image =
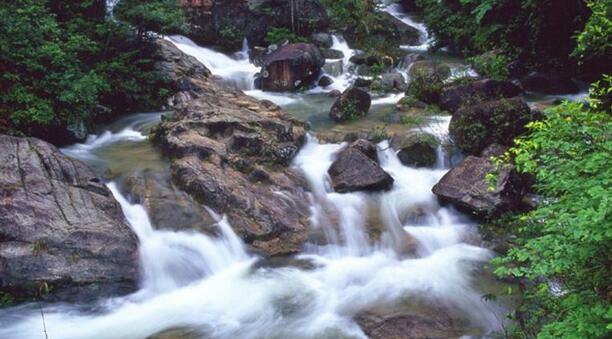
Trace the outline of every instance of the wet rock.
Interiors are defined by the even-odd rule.
[[[322,87],[326,87],[332,84],[333,84],[334,81],[328,76],[323,75],[319,80],[318,85]]]
[[[519,209],[524,192],[523,181],[516,172],[513,165],[504,165],[498,168],[488,159],[469,155],[463,162],[445,174],[433,188],[432,191],[441,201],[453,204],[459,208],[479,216],[487,217],[497,215],[507,211]],[[497,172],[497,182],[490,183],[486,174]]]
[[[440,92],[439,107],[453,113],[462,106],[487,101],[504,98],[510,98],[522,94],[521,88],[509,81],[500,81],[487,79],[470,82],[468,84],[446,87]]]
[[[511,145],[515,137],[526,131],[525,125],[532,120],[531,112],[528,106],[521,97],[496,100],[469,106],[465,106],[456,111],[451,120],[449,130],[451,136],[456,146],[466,154],[479,155],[489,144],[496,143],[503,145]]]
[[[300,43],[283,45],[273,52],[267,55],[264,59],[264,65],[262,69],[262,89],[266,91],[292,91],[302,87],[310,85],[318,78],[321,67],[325,64],[325,60],[317,47],[311,44]]]
[[[326,60],[324,65],[322,69],[324,73],[335,77],[341,75],[343,71],[343,60]]]
[[[185,106],[175,110],[170,118],[163,122],[154,130],[153,140],[158,143],[163,154],[169,158],[173,182],[199,203],[209,207],[217,213],[226,215],[231,226],[250,248],[265,255],[278,255],[298,252],[307,237],[309,211],[306,198],[307,182],[301,174],[289,167],[290,162],[305,140],[306,124],[287,115],[278,106],[265,101],[258,101],[237,90],[232,89],[210,77],[190,79],[201,89]]]
[[[450,75],[450,68],[447,64],[430,60],[419,60],[414,62],[410,68],[409,73],[410,77],[414,77],[418,75],[418,74],[428,76],[428,77],[435,76],[443,80],[448,78]]]
[[[360,77],[356,79],[355,78],[354,85],[356,87],[361,87],[368,88],[372,83],[372,81],[373,80]]]
[[[334,49],[328,48],[324,48],[326,49],[321,49],[322,55],[323,53],[324,58],[329,59],[340,59],[344,58],[344,54],[342,51]]]
[[[328,94],[328,96],[333,97],[339,97],[343,94],[342,93],[340,90],[334,89],[335,90],[331,90]]]
[[[395,90],[400,91],[406,91],[406,83],[404,78],[402,74],[393,72],[395,73],[385,73],[381,75],[381,82],[382,88],[386,91],[391,91]]]
[[[377,163],[379,162],[377,152],[377,148],[375,144],[365,139],[357,139],[349,146],[360,151],[368,157]]]
[[[355,87],[351,87],[344,91],[340,97],[335,101],[331,108],[329,114],[331,120],[339,122],[340,121],[353,120],[363,116],[367,115],[371,104],[371,97],[367,92]]]
[[[109,190],[85,164],[66,156],[53,146],[41,140],[33,138],[22,138],[0,135],[0,185],[2,189],[0,193],[0,291],[21,298],[36,297],[48,290],[50,294],[46,296],[54,300],[92,300],[104,295],[127,294],[137,288],[138,268],[137,238],[126,223],[119,205]]]
[[[415,62],[418,61],[425,60],[425,57],[421,54],[415,53],[412,53],[405,55],[402,59],[400,64],[402,68],[407,69]]]
[[[264,63],[264,59],[267,53],[268,53],[268,49],[264,47],[258,46],[254,46],[251,50],[249,54],[250,61],[256,66],[258,67],[262,67]]]
[[[382,315],[370,312],[362,312],[357,315],[355,319],[368,338],[375,339],[420,339],[443,338],[457,338],[462,337],[463,333],[453,330],[454,325],[452,319],[443,318],[440,314],[427,316],[419,314],[414,314],[394,313]]]
[[[203,233],[212,234],[216,231],[216,220],[206,210],[204,206],[197,202],[185,192],[176,188],[168,174],[146,169],[144,172],[135,174],[127,180],[127,189],[134,201],[143,205],[146,209],[152,224],[154,228],[158,229],[178,231],[184,231],[195,230]]]
[[[343,193],[358,191],[381,191],[391,189],[394,179],[382,169],[371,157],[371,146],[366,146],[367,141],[364,140],[349,146],[339,152],[335,160],[330,167],[328,171],[332,182],[332,186],[336,192]],[[362,150],[366,151],[365,154]]]
[[[311,37],[311,41],[317,46],[321,48],[331,48],[333,44],[333,41],[331,35],[327,33],[313,33]]]
[[[438,141],[435,136],[427,133],[410,134],[401,140],[398,155],[397,153],[399,159],[404,165],[414,167],[431,167],[435,165],[437,158],[437,154],[436,150],[438,145]]]
[[[350,62],[356,65],[359,65],[366,64],[366,62],[367,56],[364,54],[362,53],[351,56],[349,59]]]
[[[535,92],[550,94],[573,94],[579,92],[579,87],[572,79],[564,75],[540,72],[534,72],[521,79],[521,83],[525,90]]]

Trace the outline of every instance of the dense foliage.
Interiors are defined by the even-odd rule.
[[[178,6],[176,0],[159,0],[153,1],[131,0],[121,0],[113,11],[116,17],[129,23],[137,29],[137,35],[140,39],[148,32],[154,32],[162,34],[172,33],[183,30],[186,24],[185,14],[182,9]]]
[[[473,56],[495,50],[506,56],[510,60],[520,60],[521,68],[568,72],[576,69],[576,59],[571,57],[572,53],[582,58],[584,68],[600,73],[610,71],[610,22],[611,0],[588,1],[591,11],[584,1],[566,0],[416,0],[423,9],[425,22],[434,35],[438,46],[448,46],[469,56]],[[578,48],[575,35],[582,32],[578,37]]]
[[[612,219],[610,214],[612,206],[612,168],[610,164],[612,149],[612,122],[610,114],[601,106],[602,98],[595,98],[588,109],[579,103],[566,103],[548,110],[543,121],[533,122],[529,125],[530,134],[515,141],[516,145],[511,151],[518,168],[522,171],[534,174],[537,181],[536,190],[542,197],[541,203],[535,210],[517,217],[514,222],[517,226],[517,241],[504,257],[496,259],[498,275],[525,279],[524,302],[517,315],[517,321],[521,326],[517,334],[523,337],[558,338],[605,338],[612,334],[612,274]],[[610,96],[610,77],[606,77],[607,83],[593,91],[595,97]]]
[[[27,135],[36,135],[53,142],[64,142],[85,136],[89,125],[104,114],[159,107],[168,91],[169,83],[154,71],[155,49],[153,45],[135,39],[132,29],[126,25],[106,18],[104,0],[92,0],[77,2],[68,2],[56,0],[24,0],[0,3],[0,74],[0,130],[18,130]]]

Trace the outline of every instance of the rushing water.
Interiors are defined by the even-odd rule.
[[[456,160],[439,148],[437,166],[433,169],[419,169],[403,166],[386,140],[377,146],[381,166],[396,180],[391,191],[379,193],[335,193],[331,188],[327,170],[344,144],[325,144],[310,135],[291,165],[303,172],[310,185],[311,228],[321,231],[324,241],[309,242],[302,253],[277,265],[268,265],[265,260],[249,253],[224,216],[217,216],[218,236],[155,229],[143,206],[129,202],[114,182],[107,184],[119,203],[130,226],[139,239],[142,276],[139,290],[132,295],[102,300],[94,305],[59,304],[42,305],[48,338],[144,338],[169,329],[180,328],[210,338],[365,338],[364,334],[353,318],[363,311],[401,308],[404,314],[440,314],[452,320],[455,335],[483,335],[500,329],[506,310],[502,302],[483,300],[482,295],[495,291],[500,285],[489,281],[483,267],[493,253],[481,247],[477,229],[469,219],[452,209],[440,206],[430,189]],[[65,153],[85,161],[100,172],[109,169],[119,175],[129,175],[132,171],[165,166],[164,162],[146,140],[147,128],[160,120],[161,112],[128,116],[81,143],[62,149]],[[288,108],[301,102],[310,104],[309,109],[332,104],[319,88],[304,94],[265,93],[253,89],[253,78],[258,69],[248,61],[246,40],[241,52],[231,56],[198,46],[187,38],[172,35],[168,39],[186,53],[195,57],[226,82],[256,97],[270,99]],[[0,311],[0,339],[43,338],[43,323],[38,305],[24,305]],[[334,36],[334,47],[344,52],[343,73],[335,78],[336,88],[344,89],[352,79],[347,60],[354,53],[339,36]],[[447,136],[449,117],[439,117],[423,129],[442,139]],[[396,95],[374,100],[375,105],[386,108],[400,99]],[[384,9],[393,15],[401,16],[391,5]]]

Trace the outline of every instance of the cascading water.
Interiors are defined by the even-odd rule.
[[[413,46],[401,46],[402,49],[414,51],[427,51],[429,48],[433,39],[430,37],[426,27],[424,24],[416,21],[409,15],[403,11],[400,4],[394,3],[390,3],[381,8],[381,10],[386,12],[399,20],[412,27],[418,30],[420,34],[420,44]]]
[[[51,338],[143,338],[170,328],[186,328],[209,338],[359,338],[366,337],[352,318],[359,312],[408,300],[419,301],[444,312],[486,333],[500,328],[501,306],[481,300],[481,293],[472,286],[474,266],[489,259],[491,252],[465,242],[476,234],[475,228],[454,211],[439,206],[429,188],[445,173],[444,169],[416,169],[403,166],[387,143],[378,144],[381,166],[395,178],[392,191],[375,194],[358,193],[340,194],[331,191],[327,171],[343,144],[319,144],[315,137],[310,138],[292,164],[304,173],[312,188],[312,227],[323,230],[327,242],[308,245],[297,258],[310,263],[307,268],[284,266],[274,268],[254,264],[261,259],[247,253],[225,218],[218,218],[219,237],[195,233],[154,230],[143,206],[129,203],[112,182],[109,187],[122,208],[127,220],[139,239],[143,274],[140,290],[136,294],[99,302],[94,313],[82,311],[78,305],[44,305],[46,329]],[[0,311],[0,338],[35,338],[43,333],[40,311],[34,304]],[[373,226],[372,220],[380,220],[381,235],[379,239],[372,239],[367,229]],[[415,245],[416,253],[409,251]]]

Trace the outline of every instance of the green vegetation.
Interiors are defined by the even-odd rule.
[[[468,57],[468,62],[472,65],[477,72],[490,78],[496,80],[503,80],[508,78],[509,72],[508,65],[510,61],[508,57],[491,53],[487,53],[469,58]]]
[[[96,120],[108,117],[109,111],[120,112],[158,108],[163,104],[170,84],[154,70],[156,48],[144,38],[144,30],[154,26],[143,25],[135,36],[130,26],[106,19],[104,1],[67,2],[56,0],[26,0],[12,2],[3,2],[0,6],[0,15],[3,19],[0,24],[0,131],[19,130],[22,134],[39,136],[49,141],[61,143],[85,137],[89,126]]]
[[[295,34],[288,29],[283,27],[279,28],[271,28],[266,34],[265,41],[271,44],[280,44],[288,41],[289,43],[306,42],[308,40],[304,38]]]
[[[534,174],[537,182],[535,188],[542,197],[539,207],[528,213],[516,216],[512,219],[517,237],[505,256],[494,259],[499,276],[523,279],[524,302],[515,317],[519,326],[514,334],[518,337],[559,338],[608,338],[612,331],[611,280],[612,226],[610,213],[612,206],[612,169],[609,164],[612,151],[612,123],[609,112],[605,112],[601,106],[601,94],[610,94],[610,77],[606,77],[607,82],[593,89],[591,103],[587,109],[583,104],[567,102],[546,111],[545,120],[529,123],[529,134],[517,140],[510,152],[519,171]]]
[[[509,60],[517,60],[528,70],[553,70],[569,72],[577,68],[577,60],[572,55],[580,58],[583,68],[603,73],[610,72],[611,22],[612,0],[588,1],[589,8],[584,1],[563,0],[551,1],[527,0],[417,0],[418,5],[423,9],[425,22],[436,38],[436,47],[449,46],[467,56],[474,56],[494,50],[498,51]],[[583,32],[577,35],[578,45],[576,41],[576,32]],[[496,69],[500,66],[490,66]],[[496,63],[504,61],[498,59]]]
[[[121,20],[129,23],[136,28],[138,39],[142,39],[152,32],[163,34],[184,31],[185,21],[185,16],[183,10],[178,6],[176,0],[156,0],[152,1],[132,0],[120,0],[114,11],[115,16]]]
[[[438,102],[438,98],[444,86],[442,77],[436,72],[430,72],[422,70],[413,73],[406,92],[407,97],[412,97],[429,104]]]

